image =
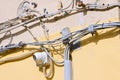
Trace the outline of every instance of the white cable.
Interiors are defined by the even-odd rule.
[[[26,11],[30,9],[30,2],[29,2],[25,0],[26,1],[21,2],[17,10],[17,14],[20,18],[21,17],[27,16]]]
[[[61,9],[62,10],[68,9],[72,4],[72,9],[74,6],[74,0],[71,0],[70,4],[66,7]]]
[[[53,58],[50,54],[46,48],[43,48],[44,50],[50,58],[55,64],[62,65],[64,64],[64,61],[58,61]]]
[[[43,69],[43,73],[46,78],[49,78],[53,73],[53,64],[51,58],[49,64],[50,62],[50,69],[48,73],[46,71],[46,67],[44,65]]]

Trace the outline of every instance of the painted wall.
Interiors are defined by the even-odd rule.
[[[73,78],[73,80],[120,80],[120,48],[120,44],[119,46],[120,40],[120,32],[118,28],[114,28],[112,29],[101,30],[97,32],[100,34],[97,36],[91,37],[93,36],[89,35],[81,39],[81,47],[78,49],[72,52]],[[52,79],[46,79],[43,74],[36,65],[32,57],[31,55],[31,57],[18,61],[8,63],[0,65],[0,79],[3,80],[53,80],[64,80],[64,69],[63,65],[62,67],[54,65],[55,69],[54,70],[54,75]],[[60,36],[56,36],[61,34],[58,33],[62,30],[63,27],[70,27],[72,31],[84,28],[91,24],[95,24],[96,22],[101,23],[113,21],[119,21],[118,10],[118,8],[116,8],[111,10],[103,12],[94,12],[96,11],[89,12],[84,16],[80,16],[81,14],[79,13],[62,19],[52,23],[47,23],[45,24],[49,30],[49,32],[51,39],[59,37]],[[0,22],[2,22],[12,18],[16,17],[16,13],[18,5],[19,5],[22,0],[4,0],[0,1]],[[38,8],[37,8],[42,14],[43,8],[47,8],[49,12],[53,11],[53,12],[57,10],[57,0],[32,0],[38,3]],[[33,40],[30,34],[26,31],[25,32],[21,32],[19,35],[15,34],[13,38],[13,42],[16,43],[20,41],[29,42],[33,41]],[[39,25],[35,26],[31,30],[35,36],[41,40],[43,39],[43,33],[42,29]],[[26,50],[20,49],[22,50],[15,51],[8,55],[4,56],[1,57],[1,59],[19,55],[29,51],[29,50],[24,49]],[[116,0],[99,0],[100,2],[98,3],[113,3],[118,1]],[[3,41],[0,45],[4,45],[8,43],[10,39],[8,38]],[[25,28],[21,27],[20,28],[13,31],[12,30],[12,34],[16,33],[16,31],[24,29]],[[95,0],[86,0],[86,3],[91,3],[95,2]],[[55,58],[61,60],[61,58],[56,55],[55,54]],[[66,3],[67,5],[68,1],[66,0],[67,1],[64,0],[64,4]],[[80,20],[84,20],[82,24],[81,24]],[[0,37],[4,36],[0,33]],[[80,18],[82,17],[83,19]]]

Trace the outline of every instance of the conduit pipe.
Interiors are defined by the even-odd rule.
[[[64,80],[72,80],[72,63],[70,59],[70,46],[69,42],[71,38],[70,29],[68,27],[64,27],[66,28],[63,28],[62,33],[62,40],[64,45],[65,43],[66,47],[64,51]]]
[[[69,58],[70,52],[70,47],[71,46],[67,45],[64,53],[64,80],[73,80],[72,77],[72,62]]]

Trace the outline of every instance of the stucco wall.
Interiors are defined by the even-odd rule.
[[[116,29],[110,29],[98,31],[99,35],[97,36],[92,37],[92,35],[88,35],[88,36],[81,39],[81,47],[78,49],[72,52],[73,78],[73,80],[120,80],[120,75],[119,77],[120,71],[120,53],[119,55],[120,49],[120,44],[119,46],[120,40],[119,29],[114,28]],[[94,12],[96,11],[87,12],[87,15],[83,16],[80,16],[81,15],[80,13],[76,14],[70,16],[51,23],[46,23],[46,25],[49,30],[50,37],[56,38],[59,33],[62,29],[64,27],[70,27],[72,31],[80,29],[81,29],[88,26],[86,25],[95,24],[98,20],[100,24],[101,23],[113,21],[119,21],[118,8],[114,8],[114,9],[108,11],[98,12],[100,11]],[[46,79],[43,74],[36,65],[32,57],[30,57],[20,61],[12,62],[0,65],[0,79],[3,80],[46,80]],[[16,17],[16,14],[17,8],[19,4],[22,0],[4,0],[0,1],[0,22],[2,22],[12,18]],[[42,12],[43,8],[47,8],[48,12],[53,12],[57,10],[56,6],[57,2],[57,0],[31,0],[38,3],[38,8],[36,8]],[[20,41],[29,42],[33,41],[33,40],[30,34],[26,31],[27,32],[22,32],[18,35],[14,35],[13,42],[16,43]],[[55,65],[54,75],[52,79],[47,79],[50,80],[64,80],[64,66],[60,67]],[[35,36],[41,40],[43,37],[43,33],[42,28],[38,25],[34,27],[31,30]],[[4,58],[18,55],[23,53],[27,51],[21,50],[22,51],[16,51],[11,54],[3,57],[0,59]],[[117,0],[99,0],[99,3],[112,3],[117,2]],[[4,45],[8,43],[9,39],[9,38],[3,41],[0,45]],[[95,0],[86,0],[86,3],[91,3],[95,2]],[[13,34],[17,31],[25,28],[21,27],[20,28],[13,31]],[[84,20],[82,24],[81,23],[81,17],[83,18],[82,20]],[[1,37],[4,34],[0,34]],[[66,1],[64,0],[64,2],[68,2]],[[56,58],[57,60],[57,55]]]

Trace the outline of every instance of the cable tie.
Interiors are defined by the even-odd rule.
[[[92,25],[88,27],[88,31],[93,35],[95,31],[94,25]]]
[[[19,48],[20,47],[24,47],[26,44],[21,41],[18,43]]]
[[[104,29],[104,22],[102,25],[102,29]]]

